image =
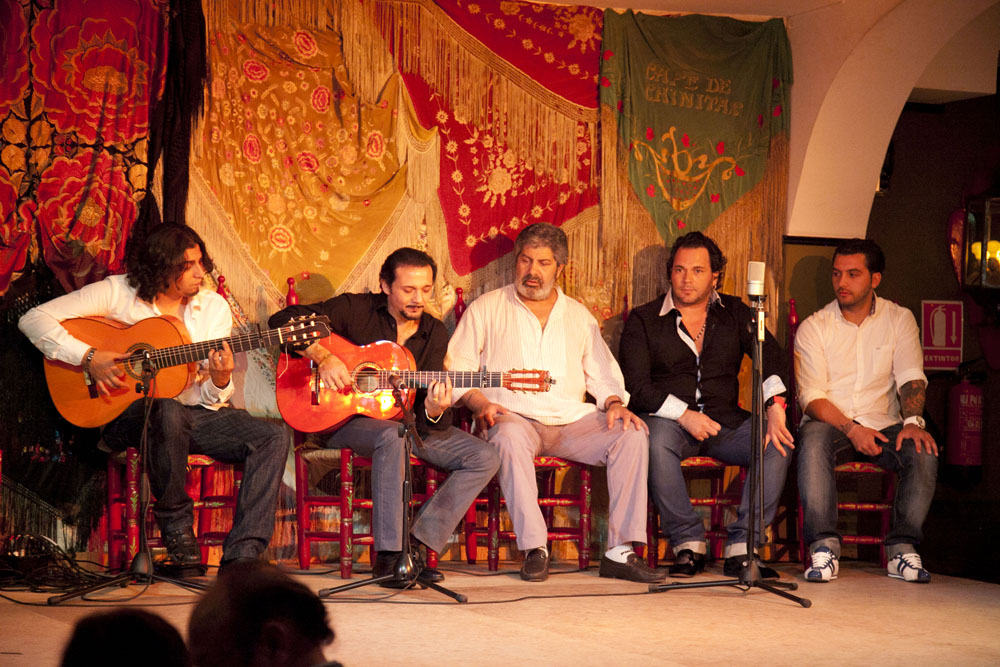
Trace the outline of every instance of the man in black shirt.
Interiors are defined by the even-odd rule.
[[[619,358],[630,397],[629,408],[643,417],[650,429],[650,484],[662,527],[677,557],[669,572],[670,576],[692,576],[703,570],[707,553],[704,524],[690,504],[680,465],[683,458],[697,455],[715,458],[731,465],[749,465],[751,449],[751,418],[738,404],[738,374],[744,355],[751,355],[754,342],[749,326],[753,311],[738,298],[716,292],[727,260],[713,240],[699,232],[692,232],[675,240],[666,267],[671,286],[666,295],[635,309],[628,318],[621,337]],[[789,460],[786,448],[793,448],[792,436],[785,426],[784,397],[787,366],[774,338],[768,331],[764,346],[763,396],[766,408],[764,475],[764,522],[771,523],[781,493]],[[750,485],[744,487],[736,521],[728,527],[724,570],[728,576],[738,576],[746,554],[747,519]],[[763,578],[778,577],[772,568],[760,568]]]
[[[426,301],[430,298],[436,276],[436,264],[428,254],[411,248],[399,248],[387,257],[380,271],[381,294],[346,293],[313,305],[288,307],[270,317],[269,326],[280,326],[294,317],[312,313],[328,315],[333,332],[359,346],[382,340],[394,341],[414,354],[417,370],[442,371],[449,336],[442,322],[423,311]],[[448,478],[418,514],[410,528],[411,537],[431,550],[441,551],[474,498],[490,480],[499,468],[499,458],[494,448],[486,442],[451,426],[452,385],[450,381],[433,383],[426,389],[417,390],[414,412],[424,447],[412,453],[434,466],[450,471]],[[402,540],[402,486],[405,458],[397,422],[357,415],[327,435],[327,448],[348,448],[373,460],[373,531],[377,556],[373,569],[375,577],[391,573],[400,555]],[[351,375],[343,361],[319,343],[314,343],[302,353],[317,365],[324,385],[340,390],[352,384]],[[419,578],[431,581],[444,580],[439,571],[425,567]],[[406,583],[389,579],[381,585],[395,588]]]

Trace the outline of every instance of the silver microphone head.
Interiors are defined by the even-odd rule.
[[[764,262],[749,261],[747,275],[747,294],[751,297],[759,297],[764,295],[765,270],[766,266]]]

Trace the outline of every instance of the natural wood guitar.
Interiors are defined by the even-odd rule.
[[[359,347],[335,334],[318,341],[344,362],[352,376],[352,385],[340,391],[325,387],[319,376],[318,366],[307,358],[281,354],[276,374],[276,395],[278,408],[284,419],[292,428],[302,432],[316,432],[334,429],[352,417],[362,415],[379,419],[393,419],[402,412],[395,402],[389,379],[396,376],[409,388],[427,387],[430,383],[450,378],[455,388],[478,388],[503,387],[513,391],[546,392],[555,381],[550,379],[548,371],[532,370],[513,370],[505,372],[471,371],[418,371],[412,354],[408,349],[390,341],[380,341]],[[412,407],[416,392],[407,391],[407,406]]]
[[[80,365],[72,365],[61,361],[45,360],[45,378],[53,401],[59,412],[68,421],[80,427],[96,427],[106,424],[122,413],[133,402],[142,398],[141,383],[144,369],[149,369],[153,375],[151,395],[157,398],[171,398],[181,393],[194,378],[198,362],[208,358],[210,350],[221,349],[225,340],[234,353],[285,344],[306,345],[330,334],[328,317],[314,315],[293,320],[281,328],[240,334],[229,338],[192,343],[182,321],[172,316],[152,317],[129,326],[107,318],[93,317],[67,319],[60,323],[72,336],[98,349],[121,351],[119,364],[124,371],[126,386],[112,391],[109,396],[100,396],[96,384]]]

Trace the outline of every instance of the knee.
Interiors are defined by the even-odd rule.
[[[909,465],[911,472],[916,478],[933,484],[936,480],[938,468],[938,457],[927,453],[918,453],[914,452],[910,458]]]
[[[650,429],[648,437],[648,444],[650,460],[663,461],[673,460],[679,463],[682,457],[682,451],[686,443],[686,436],[677,423],[670,420],[666,420],[654,417],[649,417],[646,422]]]
[[[487,477],[491,477],[498,471],[500,464],[500,456],[496,448],[488,443],[480,441],[478,446],[465,462],[465,468],[481,472]]]

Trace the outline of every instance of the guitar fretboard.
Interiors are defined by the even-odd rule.
[[[453,386],[457,388],[489,388],[502,387],[505,373],[501,372],[475,371],[419,371],[401,370],[395,371],[379,370],[373,373],[378,379],[379,386],[389,387],[389,376],[395,376],[403,380],[406,385],[413,388],[427,388],[431,382],[443,382],[450,377]]]
[[[294,326],[245,333],[234,336],[176,346],[148,350],[149,355],[157,369],[197,362],[207,359],[211,351],[223,349],[223,342],[227,342],[233,353],[245,352],[250,350],[280,345],[291,342],[305,340],[311,336],[298,331]],[[129,360],[138,361],[145,359],[147,350],[135,351],[129,356]]]

